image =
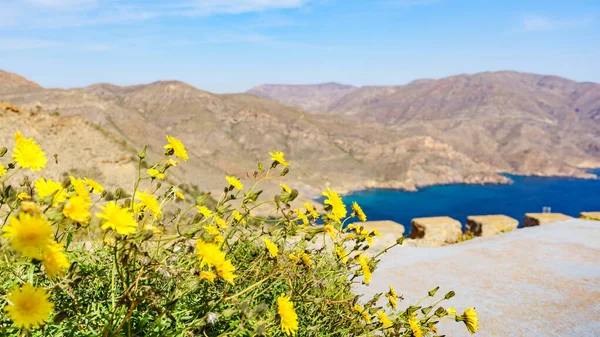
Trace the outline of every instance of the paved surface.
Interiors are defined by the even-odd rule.
[[[600,336],[600,222],[574,219],[535,227],[526,228],[489,237],[483,237],[448,246],[423,248],[409,247],[393,248],[382,260],[374,274],[370,287],[358,286],[355,291],[368,295],[387,291],[390,282],[405,299],[402,308],[418,301],[431,289],[440,285],[440,296],[453,289],[458,295],[444,303],[445,307],[454,306],[459,312],[470,306],[475,306],[480,315],[480,330],[475,336]],[[448,321],[440,325],[440,333],[450,336],[469,336],[463,324]]]

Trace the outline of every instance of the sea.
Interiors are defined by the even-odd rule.
[[[344,202],[348,205],[355,201],[361,206],[369,220],[392,220],[405,226],[405,235],[409,235],[412,218],[436,216],[450,216],[465,225],[467,217],[473,215],[504,214],[519,220],[521,225],[525,213],[549,211],[562,213],[576,217],[583,211],[600,211],[600,179],[587,179],[552,177],[540,177],[505,175],[514,181],[510,185],[474,185],[458,184],[426,187],[413,192],[385,189],[374,189],[359,191],[343,196]],[[600,170],[589,171],[600,176]]]

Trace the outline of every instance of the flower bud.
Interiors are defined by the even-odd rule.
[[[399,245],[402,245],[404,240],[404,237],[400,237],[396,239],[396,243]]]
[[[138,155],[138,156],[140,159],[144,159],[146,158],[146,154],[147,146],[144,146],[144,148],[142,150]]]
[[[422,308],[421,311],[424,315],[426,315],[431,311],[432,307],[430,306],[428,307]]]
[[[455,292],[453,291],[448,292],[445,296],[445,299],[448,300],[455,296]]]
[[[289,168],[287,167],[285,167],[282,171],[280,175],[280,176],[284,176],[288,174],[289,172]]]
[[[440,318],[446,316],[447,314],[446,310],[442,307],[438,307],[436,311],[435,310],[435,315]]]
[[[436,296],[435,295],[439,289],[439,286],[437,286],[437,287],[433,289],[428,292],[429,296],[434,297],[432,296]]]
[[[158,182],[157,185],[157,189],[158,189],[162,186],[161,182]]]
[[[16,167],[16,163],[15,162],[11,162],[6,166],[10,169],[14,169]]]
[[[1,149],[0,147],[0,157],[2,157],[7,153],[8,149],[6,147],[2,147]]]
[[[115,193],[115,199],[117,200],[123,197],[124,193],[124,190],[121,188],[117,188],[116,192]]]

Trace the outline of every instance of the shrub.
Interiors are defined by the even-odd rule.
[[[381,255],[369,253],[369,245],[377,234],[357,225],[343,226],[353,216],[365,222],[367,217],[356,203],[349,210],[336,192],[327,188],[321,214],[307,202],[299,210],[290,207],[299,192],[281,183],[281,193],[272,199],[260,199],[262,183],[278,179],[289,173],[289,165],[282,152],[270,152],[272,163],[268,169],[259,164],[248,189],[234,176],[226,176],[227,185],[218,200],[200,193],[194,201],[175,186],[163,186],[165,174],[188,159],[184,144],[169,136],[164,157],[146,170],[141,168],[146,156],[144,149],[139,155],[139,171],[129,196],[122,188],[110,193],[92,179],[70,177],[62,183],[41,177],[33,182],[26,177],[13,186],[7,183],[20,170],[41,171],[48,161],[35,140],[26,138],[16,132],[12,162],[0,166],[0,212],[3,233],[0,269],[0,291],[4,308],[0,321],[0,335],[5,336],[329,336],[365,336],[375,334],[394,336],[429,336],[437,334],[436,324],[444,317],[464,323],[470,332],[477,330],[477,313],[471,308],[461,314],[438,305],[455,295],[451,291],[431,305],[421,304],[436,296],[437,288],[431,291],[418,303],[399,311],[398,304],[402,299],[391,286],[388,292],[364,300],[351,292],[353,283],[369,283]],[[266,219],[254,215],[252,210],[271,204],[272,211]]]

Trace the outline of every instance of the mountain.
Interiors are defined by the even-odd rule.
[[[297,107],[310,112],[326,111],[329,106],[343,97],[359,88],[352,86],[332,82],[312,85],[279,85],[273,84],[261,85],[250,89],[247,93],[261,97],[275,100],[285,105]]]
[[[17,91],[24,89],[38,89],[42,87],[38,84],[28,80],[23,77],[16,74],[5,71],[0,69],[0,92],[4,92]]]
[[[249,94],[215,95],[178,81],[162,81],[149,84],[123,87],[109,84],[96,84],[85,88],[64,90],[22,87],[18,90],[0,91],[0,99],[20,107],[21,113],[6,111],[1,114],[0,141],[10,148],[12,135],[18,128],[26,135],[35,136],[46,148],[46,136],[51,135],[51,153],[59,153],[59,158],[75,156],[72,162],[79,172],[85,172],[110,187],[120,187],[134,175],[137,150],[148,144],[148,156],[153,160],[161,158],[166,133],[180,138],[189,150],[190,160],[172,170],[172,184],[188,180],[205,190],[220,193],[225,183],[224,175],[233,174],[250,183],[248,178],[259,160],[268,163],[268,152],[274,150],[284,151],[288,160],[293,164],[285,182],[300,190],[302,200],[319,194],[328,183],[340,192],[375,187],[412,189],[433,184],[458,183],[508,182],[506,178],[497,174],[496,168],[429,136],[416,134],[409,136],[399,133],[397,128],[384,127],[376,123],[358,123],[324,114],[313,114]],[[280,191],[279,180],[265,185],[266,194],[272,196]],[[65,169],[50,163],[48,170],[55,177],[64,173]],[[124,168],[112,171],[109,165],[98,164],[118,163]]]
[[[600,84],[575,82],[559,77],[510,72],[488,72],[471,75],[458,75],[436,80],[420,80],[399,86],[369,86],[356,89],[319,110],[324,113],[360,123],[373,123],[397,129],[403,136],[428,136],[493,167],[502,172],[532,175],[567,175],[586,176],[580,168],[600,166]],[[271,95],[282,102],[288,100],[284,92],[279,99],[276,91],[272,91]]]

